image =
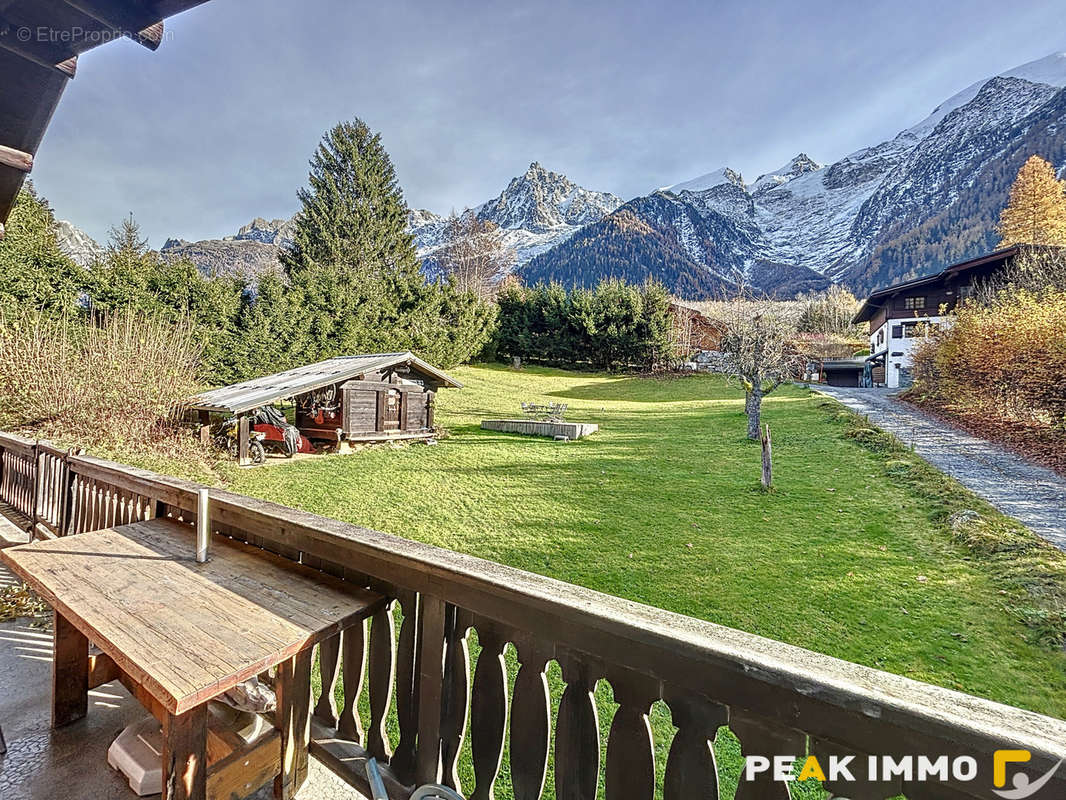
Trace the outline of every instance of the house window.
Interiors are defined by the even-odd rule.
[[[894,338],[916,338],[929,336],[938,331],[941,327],[939,323],[923,322],[906,322],[894,327]]]
[[[904,299],[904,309],[909,310],[924,309],[926,306],[926,297],[922,296],[918,296],[916,297],[908,297]]]

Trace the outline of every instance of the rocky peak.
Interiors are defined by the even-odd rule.
[[[750,188],[753,193],[766,191],[786,183],[804,174],[822,169],[824,165],[817,162],[804,153],[800,153],[782,167],[759,177]]]
[[[58,247],[65,255],[81,267],[88,267],[105,254],[107,250],[86,233],[69,221],[59,219],[56,223],[55,233]]]
[[[742,189],[746,189],[743,177],[740,173],[728,167],[723,167],[693,179],[664,188],[664,190],[679,194],[683,192],[690,192],[694,193],[703,192],[721,185],[730,185]]]
[[[291,244],[293,237],[294,219],[279,219],[267,220],[261,217],[256,217],[253,221],[241,227],[236,235],[232,238],[236,240],[247,240],[282,246]]]
[[[591,191],[578,186],[562,174],[549,171],[537,162],[533,162],[523,175],[514,178],[498,197],[475,209],[479,218],[493,222],[502,228],[510,230],[522,229],[537,233],[569,225],[581,225],[597,221],[621,205],[621,199],[610,193]]]

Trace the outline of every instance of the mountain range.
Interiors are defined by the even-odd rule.
[[[940,104],[931,114],[894,137],[824,165],[804,153],[748,183],[738,171],[725,167],[624,202],[614,194],[585,188],[535,162],[496,197],[466,210],[500,226],[504,243],[516,251],[516,272],[527,282],[550,279],[587,286],[609,275],[639,281],[653,276],[682,297],[705,297],[743,284],[782,296],[842,283],[859,292],[934,271],[955,260],[979,254],[996,247],[995,223],[1017,169],[1034,152],[1063,169],[1066,159],[1066,53],[1056,53],[972,85]],[[233,236],[198,242],[169,239],[160,252],[191,259],[203,269],[256,274],[277,267],[277,251],[291,240],[291,220],[255,220]],[[430,268],[447,226],[447,217],[422,209],[409,212],[410,228],[423,261]],[[83,258],[87,238],[69,231],[62,239]]]

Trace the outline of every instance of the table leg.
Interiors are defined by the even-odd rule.
[[[276,683],[277,707],[275,720],[281,734],[281,772],[276,779],[274,793],[279,800],[291,800],[297,793],[307,777],[310,734],[311,679],[312,648],[307,648],[293,658],[279,664]]]
[[[87,713],[89,682],[89,646],[87,638],[60,613],[53,612],[54,643],[52,727],[58,728],[85,717]]]
[[[163,725],[162,781],[163,785],[162,800],[207,800],[207,733],[208,711],[205,703],[180,715],[166,714]]]

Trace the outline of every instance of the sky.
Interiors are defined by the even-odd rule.
[[[1066,47],[1066,15],[1060,3],[1046,0],[896,0],[885,2],[722,0],[609,0],[462,2],[450,0],[213,0],[167,21],[164,42],[156,53],[125,40],[85,53],[37,155],[33,181],[57,212],[100,241],[131,211],[155,248],[171,236],[192,240],[228,236],[255,217],[289,217],[299,208],[295,191],[307,181],[307,162],[323,132],[339,121],[358,117],[381,133],[410,206],[445,213],[493,198],[534,160],[590,189],[611,191],[627,199],[729,165],[751,181],[803,152],[824,163],[891,137],[925,117],[937,104],[976,81]]]

